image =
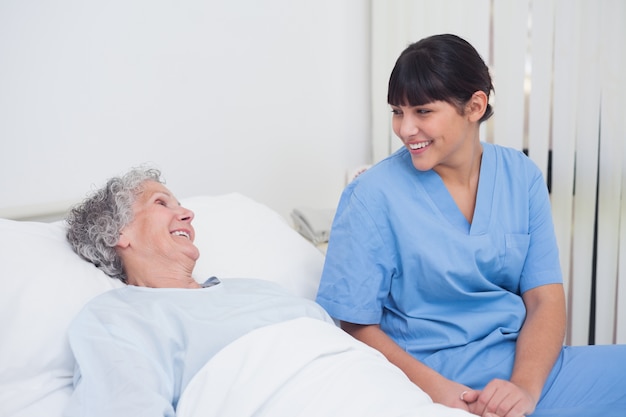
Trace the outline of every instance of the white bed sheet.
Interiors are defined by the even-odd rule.
[[[379,417],[470,417],[470,413],[436,404],[397,368],[391,364],[377,351],[357,341],[332,325],[311,318],[300,318],[258,329],[236,340],[216,354],[194,377],[180,399],[177,410],[177,417],[275,417],[279,416],[300,417],[340,416]]]

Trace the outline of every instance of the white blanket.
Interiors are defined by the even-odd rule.
[[[391,364],[377,351],[357,341],[336,327],[315,319],[301,318],[260,328],[236,340],[216,354],[194,377],[181,397],[177,409],[177,417],[323,417],[335,416],[410,417],[469,417],[469,413],[435,404],[397,368]]]

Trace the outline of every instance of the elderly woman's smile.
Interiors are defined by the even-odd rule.
[[[175,236],[182,236],[188,238],[186,239],[191,239],[190,235],[188,232],[181,230],[177,230],[170,233]]]

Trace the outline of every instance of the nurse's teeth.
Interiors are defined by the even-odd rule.
[[[421,149],[431,143],[429,142],[419,142],[421,143],[413,144],[409,144],[409,147],[414,150]]]

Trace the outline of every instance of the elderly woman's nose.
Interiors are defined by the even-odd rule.
[[[184,221],[189,221],[189,222],[193,220],[195,216],[194,212],[191,210],[181,206],[179,209],[180,213],[179,214],[179,218]]]

